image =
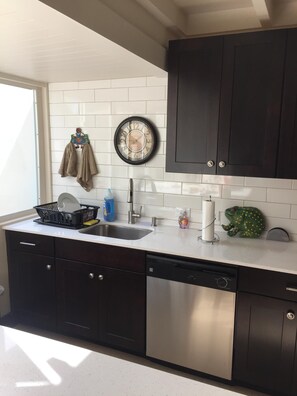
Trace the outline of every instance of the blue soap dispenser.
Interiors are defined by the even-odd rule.
[[[104,198],[103,208],[103,212],[104,220],[107,221],[111,222],[114,221],[115,217],[114,196],[113,198],[113,195],[111,189],[108,189],[106,194]]]

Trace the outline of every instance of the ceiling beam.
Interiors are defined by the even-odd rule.
[[[187,36],[187,17],[179,7],[175,5],[172,0],[136,0],[146,9],[150,12],[153,16],[170,29],[172,30],[180,36]]]
[[[38,0],[41,2],[53,8],[106,38],[128,50],[149,62],[166,71],[166,48],[136,26],[132,24],[99,0]]]
[[[259,21],[263,27],[271,26],[272,22],[272,18],[273,10],[272,1],[270,0],[251,0],[253,5],[253,7],[259,20]]]

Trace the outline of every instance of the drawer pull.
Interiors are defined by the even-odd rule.
[[[19,242],[20,245],[34,246],[35,248],[36,244],[35,243],[23,242]]]
[[[297,292],[297,288],[291,287],[286,287],[286,291]]]
[[[50,271],[52,266],[48,264],[47,266],[46,264],[46,268],[49,272]]]
[[[101,273],[98,277],[98,278],[101,282],[104,278],[104,277]]]
[[[295,318],[295,313],[292,311],[288,311],[287,314],[287,318],[290,320],[294,320]]]
[[[94,273],[89,273],[89,277],[90,279],[94,279]]]

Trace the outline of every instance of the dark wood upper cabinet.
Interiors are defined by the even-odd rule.
[[[207,167],[207,161],[216,159],[220,92],[222,61],[223,37],[212,37],[195,40],[182,40],[169,42],[169,60],[168,65],[169,69],[168,94],[168,121],[166,169],[173,172],[215,173],[215,167]]]
[[[279,156],[277,172],[277,177],[284,178],[288,178],[297,179],[297,96],[297,29],[288,30],[287,53],[285,71],[284,87],[282,111],[280,140],[279,145]]]
[[[296,54],[289,55],[296,41],[296,31],[279,30],[238,34],[225,36],[173,41],[169,47],[168,113],[167,130],[167,151],[166,170],[170,172],[183,172],[260,177],[289,177],[288,172],[277,172],[278,151],[282,106],[284,73],[286,70],[287,86],[294,79],[296,86]],[[289,115],[296,114],[296,87],[290,95],[290,99],[295,93],[295,110],[288,109]],[[296,122],[288,118],[286,122],[294,125],[295,130],[290,134],[296,136]],[[291,138],[280,142],[285,146]],[[287,162],[286,148],[282,149]],[[287,38],[289,33],[289,41],[286,55]],[[288,97],[289,106],[294,106]]]
[[[217,169],[218,174],[230,175],[275,177],[278,144],[284,62],[286,39],[286,32],[280,30],[266,32],[232,35],[224,38],[224,56],[221,91]],[[220,163],[224,161],[225,167],[220,167]]]

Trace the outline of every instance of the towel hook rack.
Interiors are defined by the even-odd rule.
[[[73,143],[74,144],[76,149],[83,146],[85,144],[86,144],[90,143],[88,135],[83,133],[81,128],[79,126],[77,129],[76,127],[76,132],[75,134],[71,134],[71,143]]]

